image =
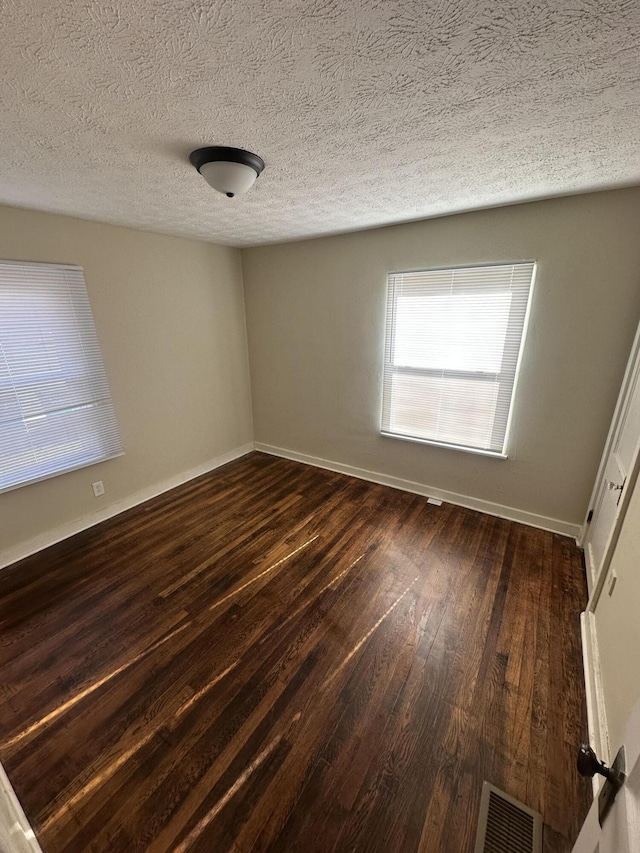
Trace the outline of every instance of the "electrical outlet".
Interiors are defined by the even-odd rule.
[[[92,483],[92,487],[95,498],[104,495],[105,489],[102,481],[96,481],[98,482]]]

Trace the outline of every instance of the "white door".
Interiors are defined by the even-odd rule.
[[[615,801],[601,828],[598,821],[598,805],[597,798],[593,803],[574,847],[572,853],[638,853],[640,849],[640,701],[638,701],[626,726],[624,740],[627,780],[623,788],[619,791]]]
[[[592,497],[591,508],[593,514],[584,539],[585,556],[589,594],[592,595],[615,542],[614,537],[621,520],[621,513],[625,507],[625,497],[631,482],[640,449],[640,350],[637,336],[629,366],[621,391],[609,438]]]

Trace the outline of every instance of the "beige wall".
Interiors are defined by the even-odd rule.
[[[617,573],[617,582],[611,597],[607,594],[608,580],[595,609],[596,630],[599,648],[605,705],[612,757],[621,744],[625,725],[640,694],[640,479],[636,484],[625,516],[618,541],[611,561],[610,572]]]
[[[82,264],[126,451],[126,456],[0,495],[0,560],[22,544],[115,505],[253,441],[242,285],[243,268],[250,348],[256,441],[572,523],[582,520],[640,309],[640,244],[635,233],[640,207],[640,190],[622,190],[479,212],[336,237],[247,250],[238,250],[25,210],[0,208],[0,258]],[[539,264],[527,349],[516,408],[510,459],[505,461],[379,437],[386,272],[391,269],[534,258]],[[104,480],[106,496],[93,499],[90,482]]]
[[[240,253],[234,249],[24,210],[0,208],[0,258],[82,264],[126,455],[0,495],[0,557],[26,541],[115,504],[252,441],[252,426]],[[105,497],[94,499],[90,483],[102,479],[106,489]]]
[[[519,205],[339,236],[242,251],[256,438],[257,442],[396,477],[570,523],[582,522],[640,311],[640,189],[631,189]],[[507,461],[381,437],[378,433],[380,418],[386,276],[389,270],[516,260],[535,259],[538,267],[528,339],[514,415],[510,456]]]

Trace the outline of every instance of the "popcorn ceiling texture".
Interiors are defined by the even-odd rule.
[[[0,101],[0,202],[238,245],[250,245],[349,230],[527,199],[640,182],[640,2],[633,0],[194,0],[0,0]],[[266,160],[266,170],[248,195],[231,201],[211,190],[186,159],[193,148],[216,143],[254,150]]]

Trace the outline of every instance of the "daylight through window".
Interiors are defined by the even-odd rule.
[[[115,414],[105,374],[81,267],[33,263],[0,262],[0,492],[122,454],[122,449]]]
[[[382,431],[384,435],[429,442],[501,456],[505,455],[511,409],[535,267],[534,263],[514,263],[501,265],[395,273],[389,274],[383,395]]]

